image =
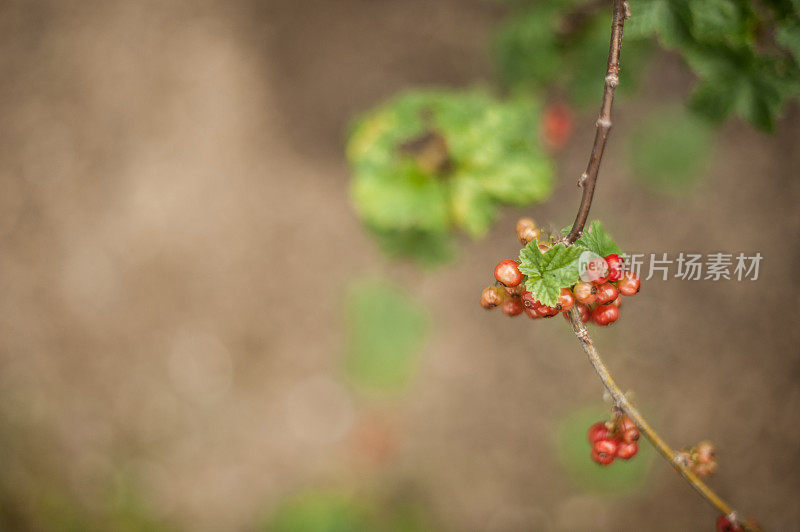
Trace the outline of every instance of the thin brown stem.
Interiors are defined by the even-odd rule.
[[[600,356],[582,320],[577,305],[567,314],[573,330],[595,371],[610,394],[616,406],[628,415],[641,432],[670,464],[700,495],[733,523],[738,525],[748,532],[759,532],[760,528],[751,521],[742,521],[736,511],[709,487],[690,469],[688,464],[660,437],[641,414],[630,402],[614,380]],[[582,175],[578,183],[583,189],[580,206],[571,230],[564,240],[567,246],[573,244],[580,236],[587,221],[593,197],[601,161],[611,127],[611,112],[615,90],[619,82],[619,63],[624,21],[630,16],[627,4],[624,0],[613,0],[613,17],[610,44],[604,90],[594,143],[586,170]]]
[[[615,91],[619,81],[619,62],[622,40],[624,22],[628,13],[627,3],[622,0],[614,0],[611,36],[602,102],[599,116],[596,123],[596,133],[587,168],[579,179],[578,184],[583,190],[580,206],[571,230],[565,239],[567,245],[574,243],[580,236],[587,221],[594,193],[600,165],[612,124],[611,113]]]
[[[567,314],[573,330],[595,371],[610,394],[616,406],[626,413],[636,425],[642,434],[653,444],[656,449],[685,480],[708,502],[729,519],[750,532],[759,532],[759,529],[750,522],[740,520],[739,514],[710,488],[680,459],[678,454],[662,439],[641,414],[630,402],[616,383],[599,354],[580,316],[580,312],[576,306]]]

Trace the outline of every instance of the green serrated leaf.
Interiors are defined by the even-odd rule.
[[[602,257],[605,257],[611,254],[622,254],[621,250],[613,240],[604,230],[600,221],[593,221],[590,225],[588,229],[584,229],[582,236],[575,242],[578,244]]]
[[[585,249],[579,245],[566,246],[562,243],[553,244],[545,253],[540,252],[538,240],[534,240],[521,249],[519,270],[526,275],[525,283],[526,289],[533,293],[534,297],[543,304],[550,306],[556,306],[561,289],[572,286],[579,280],[578,265],[578,258]]]

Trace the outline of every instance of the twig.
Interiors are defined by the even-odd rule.
[[[628,13],[627,3],[622,0],[614,0],[612,27],[604,89],[600,113],[596,123],[596,134],[586,171],[579,178],[578,184],[583,190],[580,206],[571,230],[565,239],[567,245],[574,243],[580,236],[587,221],[602,158],[610,130],[612,126],[611,113],[615,90],[619,82],[619,62],[624,22]]]
[[[700,495],[733,523],[740,526],[748,532],[760,532],[759,528],[750,521],[742,521],[737,513],[696,475],[688,467],[650,425],[634,406],[628,400],[616,383],[602,360],[581,318],[580,312],[575,305],[568,314],[569,321],[576,336],[603,384],[613,398],[615,405],[628,415],[641,432],[670,464]],[[612,27],[607,69],[600,115],[597,121],[597,131],[586,172],[580,177],[579,184],[583,189],[580,206],[571,230],[565,239],[567,245],[574,243],[580,236],[587,220],[592,201],[600,164],[611,126],[611,111],[615,89],[619,82],[619,61],[624,21],[630,16],[627,3],[623,0],[614,0]]]
[[[627,414],[646,438],[651,442],[658,451],[700,495],[730,520],[750,532],[760,532],[751,522],[741,521],[738,513],[712,490],[678,458],[677,454],[655,431],[635,407],[630,403],[625,395],[617,385],[600,356],[582,320],[577,305],[568,314],[569,321],[575,334],[599,377],[613,399],[616,406]]]

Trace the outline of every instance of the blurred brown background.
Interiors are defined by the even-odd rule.
[[[512,224],[520,212],[505,211],[488,239],[462,243],[460,261],[432,273],[384,259],[362,229],[347,200],[348,171],[341,154],[346,126],[352,116],[409,85],[456,86],[492,79],[486,39],[504,10],[491,2],[472,0],[74,2],[4,1],[0,5],[0,522],[8,530],[63,530],[73,515],[86,513],[98,529],[116,529],[108,510],[126,496],[153,523],[181,530],[255,530],[283,498],[307,486],[331,486],[357,493],[375,486],[411,486],[442,530],[711,530],[716,514],[659,459],[643,487],[622,498],[586,493],[569,482],[556,460],[551,432],[558,419],[578,408],[601,403],[600,385],[562,319],[536,324],[483,313],[476,301],[497,259],[517,254]],[[800,353],[796,311],[800,184],[800,112],[790,108],[774,137],[732,121],[719,133],[709,174],[691,196],[657,196],[628,179],[623,143],[615,141],[655,102],[680,102],[693,82],[677,58],[662,53],[650,68],[641,97],[620,104],[593,211],[625,247],[636,251],[762,252],[761,278],[753,283],[648,282],[621,323],[594,336],[608,363],[667,438],[680,447],[707,437],[718,444],[721,469],[710,483],[739,508],[771,530],[800,530],[800,423]],[[337,379],[343,342],[341,304],[346,283],[381,274],[399,283],[431,310],[433,328],[410,392],[399,400],[364,402]],[[579,115],[577,135],[559,159],[559,183],[550,202],[529,212],[539,219],[568,224],[579,199],[574,184],[588,156],[594,117]],[[379,466],[362,464],[352,436],[374,417],[392,438],[393,457]]]

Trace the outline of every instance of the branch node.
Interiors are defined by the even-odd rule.
[[[588,174],[584,171],[579,177],[577,181],[577,186],[581,188],[583,187],[585,183],[588,178]]]
[[[619,78],[617,74],[613,73],[609,73],[605,78],[605,82],[609,87],[616,88],[619,84]]]
[[[627,1],[623,1],[624,18],[626,19],[626,20],[631,18],[631,13],[629,4]]]
[[[612,125],[612,121],[608,118],[602,116],[597,119],[596,124],[597,128],[610,129]]]

